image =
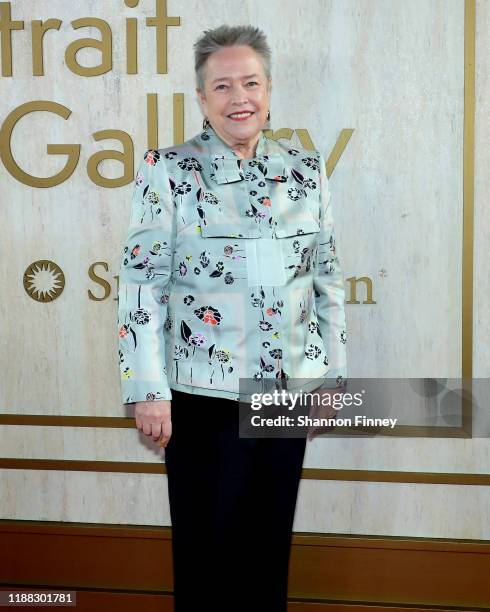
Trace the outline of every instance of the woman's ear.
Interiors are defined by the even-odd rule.
[[[205,98],[202,92],[199,88],[196,88],[196,94],[199,105],[204,115],[205,113]]]

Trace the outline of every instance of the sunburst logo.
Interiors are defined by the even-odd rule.
[[[60,267],[54,262],[49,260],[39,260],[34,262],[25,270],[23,280],[24,289],[32,299],[41,302],[49,302],[55,300],[63,291],[65,284],[65,279],[64,274]]]

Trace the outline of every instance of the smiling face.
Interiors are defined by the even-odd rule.
[[[261,57],[248,45],[224,47],[210,55],[204,67],[204,92],[196,89],[203,114],[207,117],[212,127],[221,138],[231,146],[238,144],[250,146],[258,141],[259,133],[264,127],[269,109],[271,79],[267,79]],[[241,116],[236,117],[236,113],[245,113]]]

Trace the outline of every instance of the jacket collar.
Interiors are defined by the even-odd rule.
[[[214,171],[214,178],[218,184],[240,181],[244,179],[243,171],[241,165],[242,160],[225,141],[221,139],[212,127],[208,126],[206,130],[202,131],[199,136],[200,141],[207,147]],[[277,143],[272,139],[267,138],[261,130],[254,159],[264,170],[266,179],[284,182],[287,177],[287,170],[283,157],[279,151]]]

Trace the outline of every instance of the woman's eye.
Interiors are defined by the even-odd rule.
[[[257,82],[253,81],[252,81],[248,83],[249,85],[252,84],[259,84]]]
[[[218,89],[222,87],[226,87],[226,85],[222,84],[219,85],[215,88]]]

